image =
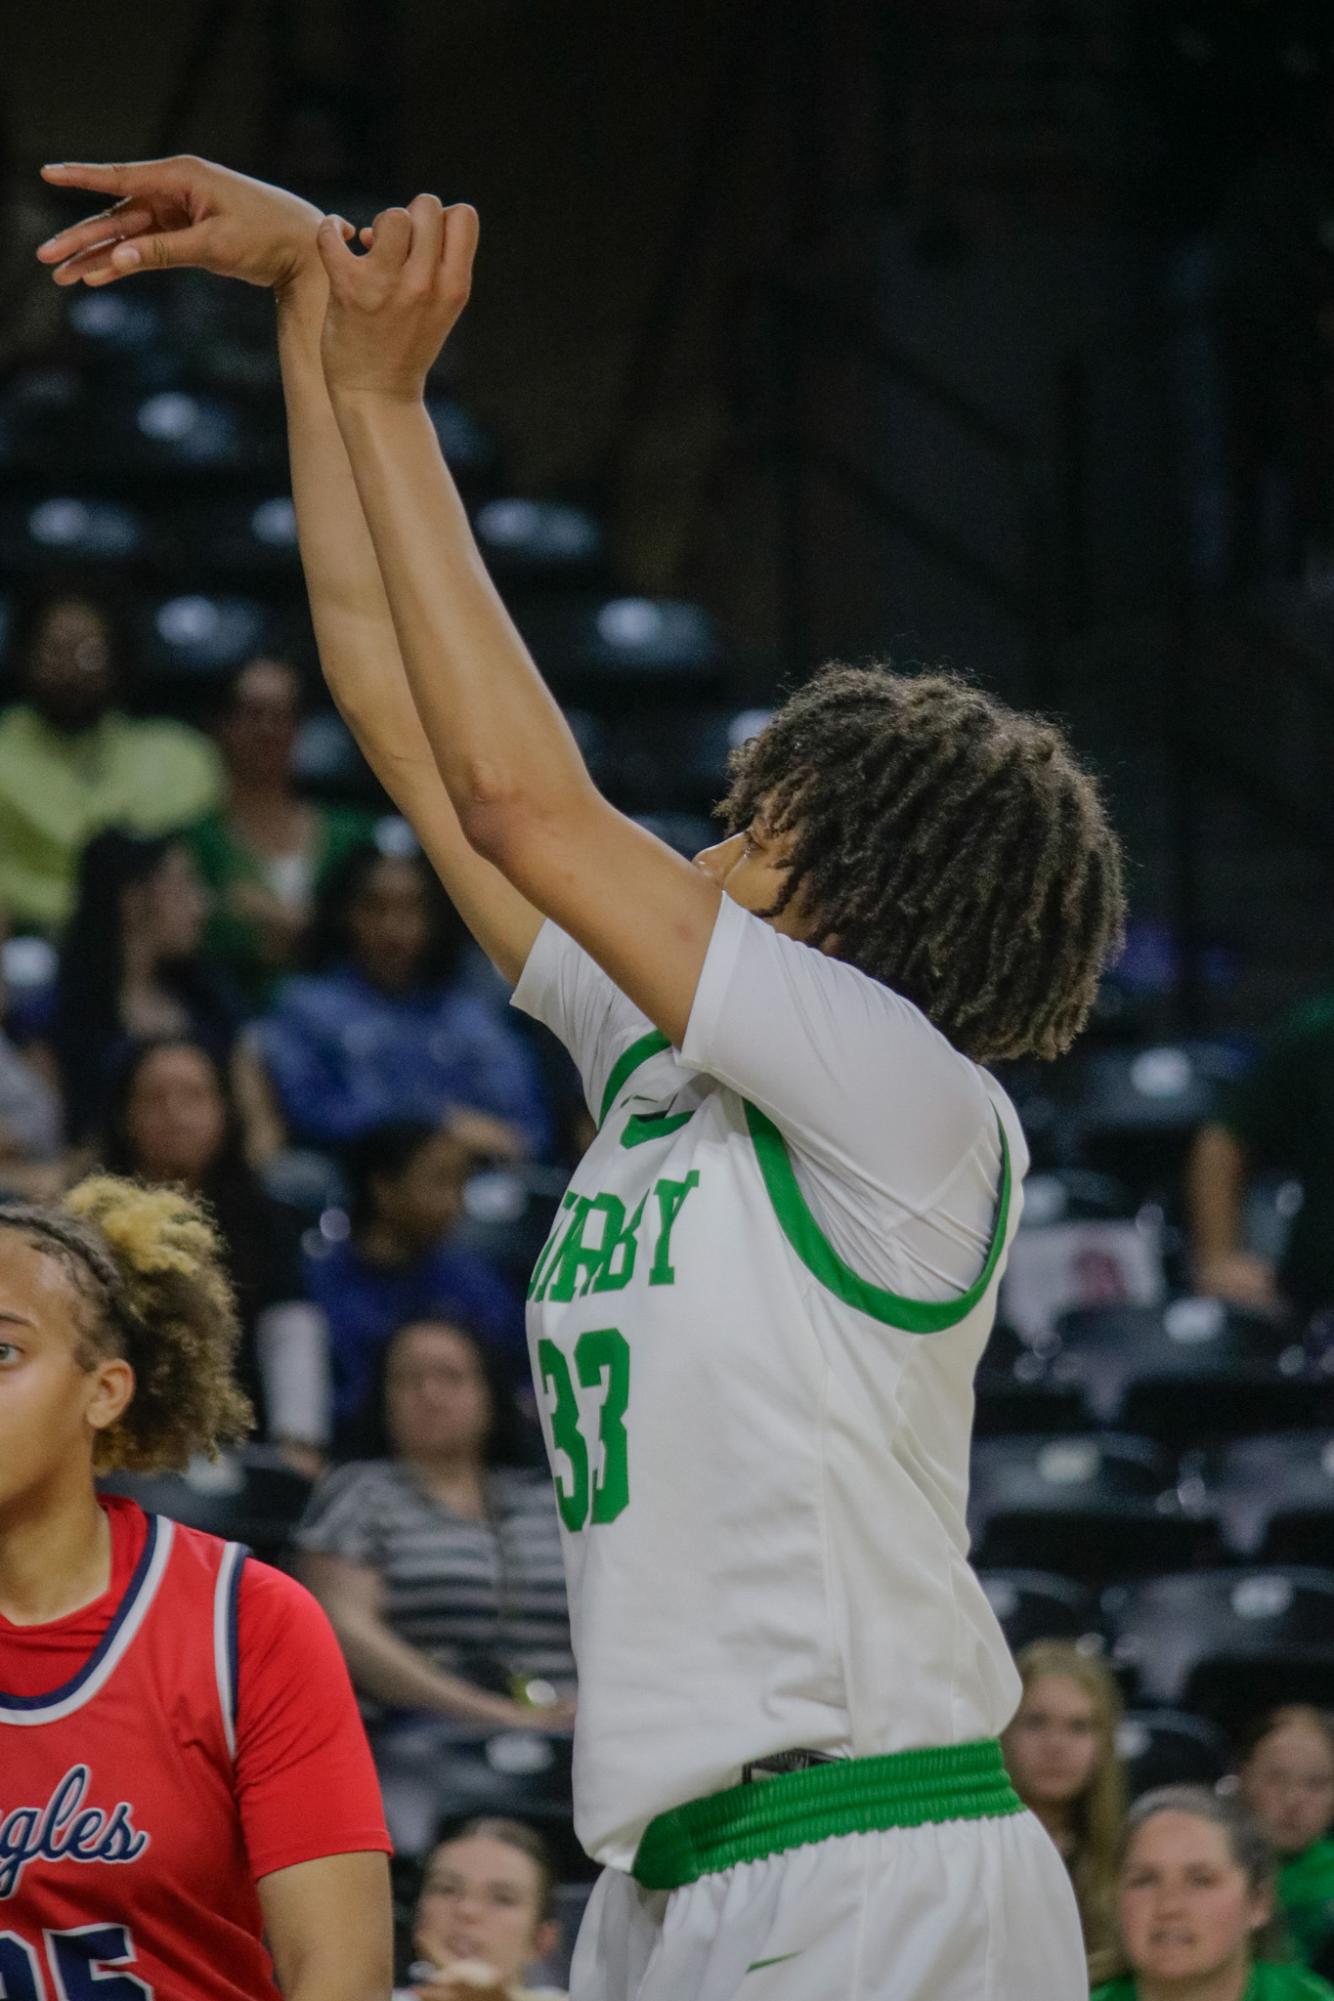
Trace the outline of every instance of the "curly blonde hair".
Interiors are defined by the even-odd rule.
[[[60,1263],[86,1310],[75,1360],[87,1371],[108,1356],[124,1358],[134,1370],[135,1392],[121,1417],[94,1444],[94,1472],[181,1470],[198,1451],[216,1457],[220,1446],[242,1440],[254,1426],[254,1412],[232,1376],[241,1332],[220,1236],[203,1203],[179,1190],[108,1175],[88,1176],[52,1206],[0,1204],[0,1227],[13,1229]]]

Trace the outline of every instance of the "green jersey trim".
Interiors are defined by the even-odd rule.
[[[670,1047],[669,1038],[659,1030],[652,1030],[639,1038],[624,1051],[613,1066],[606,1082],[598,1118],[599,1127],[603,1124],[628,1080],[642,1064]]]
[[[877,1757],[831,1760],[800,1771],[739,1785],[685,1804],[656,1817],[645,1830],[631,1871],[637,1881],[650,1890],[672,1890],[733,1866],[839,1836],[964,1819],[984,1819],[1016,1814],[1024,1809],[1011,1784],[996,1739],[986,1739],[955,1746],[914,1750]]]
[[[966,1293],[953,1301],[929,1302],[910,1300],[866,1281],[847,1265],[821,1230],[797,1182],[787,1145],[777,1127],[757,1108],[745,1100],[745,1114],[762,1177],[780,1225],[792,1249],[816,1279],[844,1303],[902,1331],[924,1334],[941,1331],[958,1324],[978,1305],[992,1281],[1005,1243],[1012,1190],[1011,1159],[1005,1127],[997,1113],[1002,1158],[1001,1183],[994,1230],[988,1254],[979,1277]]]

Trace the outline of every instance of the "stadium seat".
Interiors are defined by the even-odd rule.
[[[64,571],[69,565],[110,567],[140,560],[151,546],[147,524],[140,510],[118,501],[71,495],[52,495],[39,500],[6,502],[0,508],[0,566],[7,572],[31,575],[54,570]]]
[[[1172,1784],[1195,1784],[1213,1787],[1228,1769],[1228,1744],[1217,1726],[1206,1718],[1178,1710],[1131,1710],[1125,1715],[1117,1734],[1117,1750],[1125,1767],[1129,1794],[1132,1799],[1161,1786]]]
[[[1276,1563],[1317,1563],[1334,1558],[1334,1436],[1324,1428],[1264,1434],[1237,1439],[1196,1456],[1187,1470],[1187,1486],[1195,1487],[1219,1524],[1228,1550],[1242,1560]]]
[[[1156,1306],[1166,1297],[1162,1212],[1150,1207],[1137,1208],[1124,1186],[1111,1178],[1075,1168],[1032,1175],[1025,1184],[1020,1226],[1011,1244],[1000,1296],[1001,1311],[1032,1342],[1049,1335],[1063,1314],[1080,1309],[1116,1305]]]
[[[450,1242],[472,1252],[506,1273],[520,1288],[526,1286],[567,1184],[562,1170],[531,1165],[521,1168],[497,1169],[474,1174],[465,1185],[463,1211]]]
[[[1118,1175],[1140,1194],[1174,1182],[1193,1132],[1216,1114],[1224,1089],[1240,1075],[1243,1064],[1236,1050],[1227,1044],[1182,1042],[1148,1047],[1096,1047],[1077,1051],[1062,1063],[1053,1086],[1063,1117],[1077,1133],[1082,1157],[1090,1166]]]
[[[201,584],[227,582],[254,589],[260,581],[298,588],[301,580],[295,513],[289,493],[261,488],[250,493],[217,498],[173,497],[169,504],[161,503],[157,545],[167,552],[176,576],[184,575]]]
[[[495,437],[476,416],[450,396],[430,392],[427,398],[427,409],[441,446],[442,453],[462,494],[469,499],[486,496],[493,492],[500,468],[500,451]]]
[[[516,620],[539,666],[560,694],[573,693],[585,699],[654,695],[670,691],[694,697],[718,684],[723,653],[712,619],[700,606],[680,601],[642,597],[605,598],[564,592],[560,596],[526,599],[515,607]]]
[[[1301,1671],[1322,1661],[1327,1676],[1334,1676],[1334,1569],[1276,1567],[1261,1569],[1211,1569],[1165,1575],[1113,1587],[1104,1594],[1103,1608],[1112,1636],[1112,1659],[1135,1676],[1140,1699],[1154,1704],[1203,1708],[1196,1687],[1202,1667],[1224,1663],[1254,1677],[1254,1686],[1275,1662],[1290,1661]],[[1249,1706],[1257,1711],[1267,1705],[1259,1693]],[[1324,1700],[1334,1682],[1326,1680]]]
[[[1082,1393],[1076,1385],[1053,1381],[1049,1369],[1049,1354],[1055,1343],[1028,1343],[1009,1323],[998,1321],[991,1333],[975,1379],[974,1437],[984,1437],[1009,1434],[1063,1434],[1088,1429],[1089,1417]]]
[[[281,1562],[310,1494],[310,1483],[280,1459],[272,1448],[252,1445],[237,1453],[224,1455],[215,1463],[201,1457],[193,1460],[185,1473],[146,1474],[119,1472],[107,1476],[99,1482],[104,1491],[131,1496],[150,1512],[157,1512],[184,1524],[250,1547],[258,1558],[271,1562]]]
[[[1120,1435],[1048,1437],[1002,1437],[979,1440],[973,1454],[969,1520],[979,1546],[978,1561],[986,1565],[1020,1565],[1098,1581],[1192,1562],[1200,1542],[1199,1524],[1182,1510],[1175,1489],[1175,1467],[1169,1456],[1148,1440]]]
[[[1086,1586],[1072,1579],[1044,1571],[1021,1569],[990,1569],[979,1573],[979,1581],[1014,1653],[1032,1642],[1047,1639],[1075,1640],[1094,1639],[1100,1633],[1101,1621],[1096,1599]]]
[[[77,358],[94,370],[112,371],[142,379],[142,372],[159,373],[164,366],[164,319],[157,299],[144,288],[125,285],[93,290],[80,286],[69,289],[65,311],[68,344]]]
[[[1305,1366],[1300,1348],[1294,1349],[1285,1329],[1267,1317],[1213,1299],[1178,1299],[1161,1307],[1118,1305],[1073,1310],[1060,1316],[1055,1327],[1062,1346],[1051,1367],[1058,1379],[1079,1383],[1099,1420],[1151,1433],[1173,1442],[1194,1443],[1216,1431],[1235,1432],[1244,1424],[1265,1429],[1300,1421],[1303,1393],[1295,1380]],[[1276,1409],[1284,1413],[1274,1420],[1264,1413]]]
[[[139,662],[144,678],[156,684],[152,691],[154,706],[161,706],[173,684],[179,699],[188,705],[206,694],[209,685],[273,642],[275,620],[269,608],[248,597],[194,592],[148,602],[139,620]]]
[[[15,370],[0,391],[0,425],[4,432],[7,467],[14,470],[78,482],[88,474],[87,434],[91,415],[91,388],[87,372],[66,362],[37,362]]]
[[[103,386],[90,405],[83,447],[89,463],[101,472],[139,479],[169,477],[194,483],[202,476],[257,474],[267,466],[276,467],[284,457],[282,432],[244,400],[209,390],[180,386],[156,388],[145,394],[136,386],[113,389]]]
[[[504,497],[489,500],[479,505],[472,520],[475,534],[489,569],[504,589],[510,582],[554,586],[605,582],[607,558],[606,538],[601,522],[587,509],[559,501]]]

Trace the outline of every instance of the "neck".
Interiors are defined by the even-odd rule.
[[[65,1616],[98,1598],[109,1586],[111,1570],[111,1537],[109,1519],[97,1503],[86,1462],[77,1456],[38,1488],[0,1505],[0,1612],[16,1626],[36,1625]]]
[[[1137,2001],[1245,2001],[1253,1967],[1248,1955],[1240,1963],[1230,1962],[1224,1967],[1207,1974],[1182,1980],[1158,1982],[1141,1977],[1137,1982]]]
[[[1066,1804],[1048,1802],[1031,1803],[1030,1809],[1062,1855],[1066,1855],[1075,1843],[1075,1832],[1071,1810]]]
[[[485,1467],[472,1455],[462,1456],[451,1454],[407,1455],[416,1476],[429,1491],[461,1512],[482,1513],[485,1496]]]
[[[291,793],[286,777],[281,775],[271,778],[232,774],[230,778],[229,817],[245,821],[251,818],[269,820],[282,816],[296,817],[300,810],[300,801]]]

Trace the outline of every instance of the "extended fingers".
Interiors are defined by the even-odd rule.
[[[58,264],[97,245],[138,233],[151,225],[153,217],[149,206],[140,199],[125,199],[98,214],[58,232],[38,247],[36,255],[44,264]]]

